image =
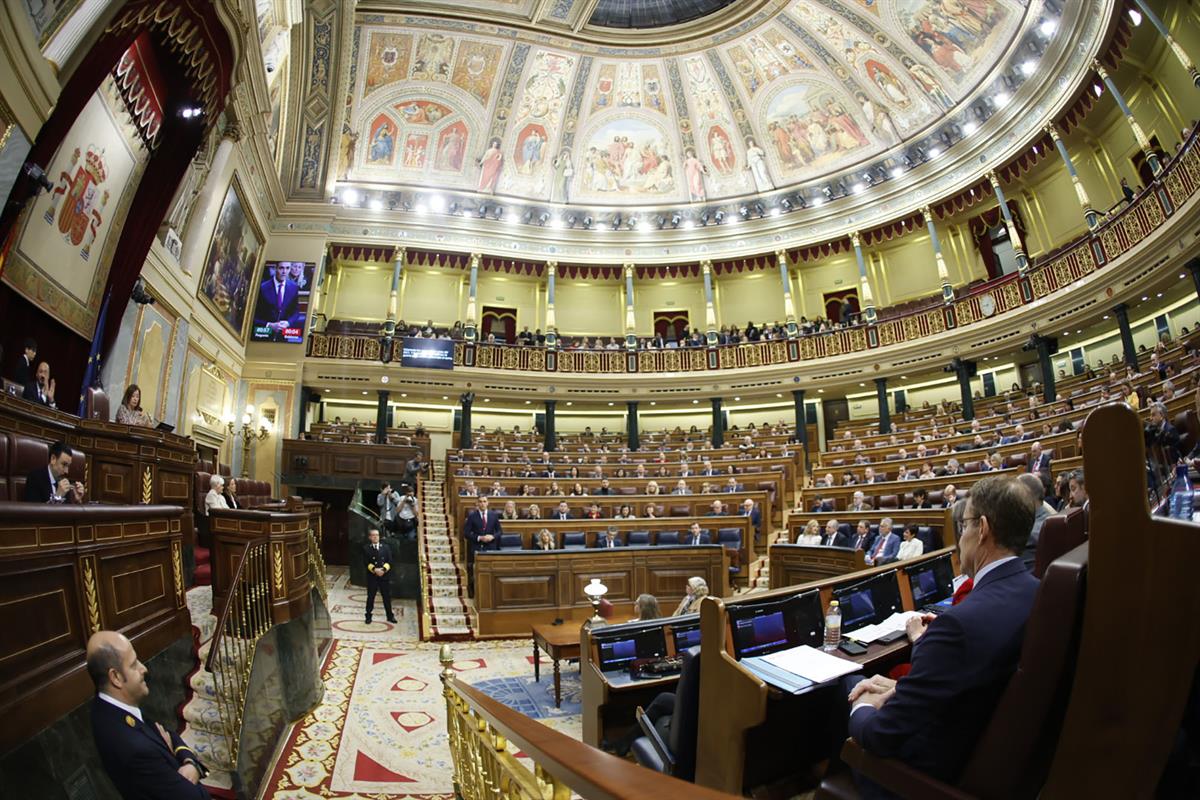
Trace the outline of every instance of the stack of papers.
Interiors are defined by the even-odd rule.
[[[863,644],[868,644],[886,636],[891,633],[904,631],[908,620],[912,618],[920,618],[922,613],[914,611],[908,612],[896,612],[882,622],[864,627],[847,634],[847,637]]]
[[[834,656],[807,645],[803,645],[764,656],[761,658],[776,667],[816,683],[823,683],[861,669],[860,665],[852,661]]]

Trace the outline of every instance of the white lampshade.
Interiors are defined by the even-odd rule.
[[[588,597],[595,600],[604,596],[607,592],[607,587],[603,584],[599,578],[591,578],[589,584],[582,589]]]

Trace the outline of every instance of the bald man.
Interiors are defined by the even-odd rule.
[[[195,752],[176,734],[170,733],[157,723],[152,724],[143,719],[140,706],[150,692],[145,680],[147,669],[140,661],[130,641],[119,632],[99,631],[91,636],[86,647],[87,668],[97,692],[91,711],[94,739],[105,769],[124,800],[208,800],[211,796],[199,782],[207,773]]]

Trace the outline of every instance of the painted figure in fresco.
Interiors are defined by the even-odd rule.
[[[923,64],[918,63],[906,56],[901,60],[912,78],[922,89],[926,94],[947,109],[953,107],[953,102],[930,69]]]
[[[855,93],[855,98],[859,102],[868,125],[873,132],[884,142],[899,141],[899,135],[890,114],[860,91]]]
[[[371,142],[368,158],[369,163],[390,163],[392,159],[394,150],[394,135],[389,124],[383,124],[377,131]]]
[[[757,192],[765,192],[775,188],[768,171],[765,151],[756,144],[753,138],[747,138],[746,147],[747,169],[751,172]]]
[[[522,162],[521,171],[525,174],[531,174],[542,161],[542,149],[545,142],[537,130],[533,130],[525,140],[522,147]]]
[[[709,134],[710,153],[713,165],[720,173],[727,175],[732,171],[734,164],[733,152],[727,137],[721,129],[716,128]]]
[[[685,151],[683,167],[688,188],[689,200],[693,202],[705,202],[706,196],[703,177],[708,173],[707,167],[698,159],[694,150],[690,148]]]
[[[554,170],[554,180],[551,186],[550,195],[550,202],[556,202],[569,203],[570,185],[574,174],[574,170],[571,159],[571,153],[569,149],[563,149],[551,164]]]
[[[499,138],[494,138],[491,142],[488,149],[477,162],[481,169],[478,187],[479,191],[489,193],[495,192],[503,161],[503,155],[500,148],[501,144]]]
[[[440,150],[439,149],[435,165],[436,169],[445,170],[460,171],[463,165],[464,145],[464,137],[458,127],[452,127],[443,134]]]

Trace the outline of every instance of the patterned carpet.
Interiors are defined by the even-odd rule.
[[[283,800],[314,800],[318,798],[452,798],[450,753],[446,741],[446,714],[440,679],[439,644],[418,641],[415,603],[394,602],[398,625],[375,621],[369,627],[362,622],[366,590],[348,586],[345,569],[331,568],[329,604],[336,638],[323,668],[326,690],[323,702],[289,730],[259,797]],[[581,737],[580,688],[577,666],[562,665],[563,705],[555,710],[550,664],[543,654],[541,683],[533,683],[531,642],[524,640],[453,643],[454,669],[461,678],[511,706],[574,738]],[[376,620],[383,616],[377,607]]]

